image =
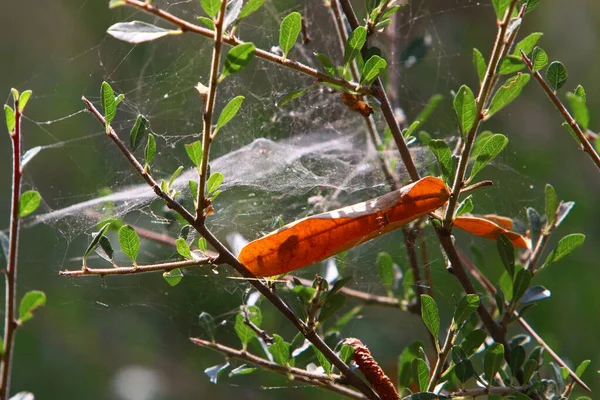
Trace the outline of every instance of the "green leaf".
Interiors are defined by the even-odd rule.
[[[576,375],[581,378],[588,366],[591,362],[589,359],[587,360],[582,361],[576,369],[575,372]]]
[[[455,366],[454,371],[456,376],[459,380],[463,384],[467,382],[471,377],[477,377],[472,362],[468,359],[461,359]]]
[[[529,287],[531,281],[532,275],[530,271],[526,269],[521,269],[516,275],[514,280],[513,287],[513,295],[512,302],[516,303],[525,293]]]
[[[397,378],[400,393],[402,392],[411,385],[412,379],[412,361],[419,357],[420,352],[419,349],[423,347],[423,342],[415,342],[404,348],[398,359],[397,369],[398,373]]]
[[[25,90],[19,97],[19,101],[18,108],[19,112],[23,112],[24,109],[30,98],[32,94],[32,91],[30,90]]]
[[[548,67],[546,73],[546,77],[551,88],[556,91],[562,87],[567,80],[568,76],[567,71],[563,64],[559,61],[553,61]]]
[[[210,18],[202,16],[198,16],[198,20],[206,27],[209,29],[214,30],[215,30],[215,28],[214,21]]]
[[[373,55],[366,61],[362,70],[360,84],[363,85],[370,85],[381,73],[387,66],[387,61],[377,55]]]
[[[212,341],[214,342],[215,338],[215,334],[216,326],[214,319],[212,315],[206,312],[201,312],[199,316],[199,323],[202,329],[207,333],[211,340]]]
[[[19,91],[15,88],[11,88],[11,93],[13,97],[13,101],[15,102],[18,101],[18,100],[20,96]]]
[[[508,56],[504,57],[500,60],[498,67],[498,74],[502,75],[511,74],[520,70],[524,68],[525,64],[521,56],[513,55]]]
[[[86,262],[87,258],[91,252],[95,250],[99,243],[101,239],[105,234],[111,226],[111,222],[107,222],[109,223],[106,223],[100,228],[98,232],[94,232],[92,235],[92,239],[85,252],[84,251],[83,260],[83,264],[86,265]]]
[[[506,270],[511,277],[514,276],[515,268],[515,253],[514,246],[511,241],[507,236],[503,234],[499,234],[497,237],[497,247],[500,258]]]
[[[118,236],[120,245],[122,250],[124,254],[132,260],[134,265],[136,265],[136,260],[138,255],[140,244],[140,240],[138,235],[134,228],[129,225],[124,225],[119,229]]]
[[[456,209],[455,217],[472,212],[473,208],[474,210],[474,205],[472,199],[472,195],[468,195],[464,200],[460,202]]]
[[[94,250],[99,257],[110,263],[114,265],[114,251],[111,244],[109,239],[105,236],[101,236],[98,245]]]
[[[120,6],[124,6],[127,5],[126,1],[124,0],[110,0],[109,5],[109,9],[112,9]]]
[[[517,43],[512,54],[519,57],[519,60],[521,57],[521,50],[527,55],[532,52],[537,43],[543,34],[543,33],[539,32],[535,32],[530,34],[526,37]]]
[[[470,358],[481,346],[484,342],[488,334],[482,329],[476,329],[467,335],[463,340],[461,344],[461,348],[465,354],[467,358]]]
[[[231,371],[228,376],[231,377],[250,374],[258,370],[258,368],[254,367],[247,367],[246,364],[242,364]]]
[[[238,16],[238,21],[247,17],[258,10],[265,2],[265,0],[249,0],[243,7]]]
[[[497,20],[501,20],[506,12],[511,1],[512,0],[492,0],[492,2],[494,9],[496,13]]]
[[[479,80],[480,84],[483,80],[487,69],[486,62],[482,54],[477,48],[473,48],[473,62],[478,75]]]
[[[198,247],[202,252],[206,252],[207,250],[207,242],[205,238],[201,237],[198,241]]]
[[[37,191],[33,190],[25,191],[21,195],[19,203],[19,218],[22,218],[34,212],[39,206],[41,202],[41,196]]]
[[[319,365],[322,366],[326,374],[330,374],[332,370],[332,365],[331,363],[316,346],[312,345],[311,346],[317,358]]]
[[[322,323],[329,318],[343,306],[346,300],[346,296],[341,294],[336,294],[331,296],[327,296],[327,298],[323,306],[319,315],[318,321]]]
[[[185,144],[185,149],[188,156],[194,165],[199,168],[201,165],[202,157],[203,159],[202,145],[201,141],[196,141],[189,144]]]
[[[412,366],[413,378],[419,389],[419,391],[426,391],[429,379],[429,369],[426,362],[422,358],[417,358],[412,361]]]
[[[245,43],[238,45],[229,50],[225,59],[222,75],[219,78],[219,83],[226,77],[234,73],[236,73],[249,64],[252,60],[256,49],[254,43]]]
[[[512,374],[516,377],[524,362],[526,357],[525,349],[520,344],[511,348],[509,366],[511,369]]]
[[[33,312],[46,304],[46,296],[44,292],[36,290],[33,290],[26,293],[21,300],[19,306],[19,322],[22,323],[33,318]]]
[[[222,183],[224,179],[224,177],[222,173],[218,172],[213,172],[210,176],[207,181],[206,185],[207,189],[207,193],[211,194],[213,192],[217,190],[218,188]]]
[[[353,355],[354,353],[354,348],[348,345],[343,345],[340,350],[339,353],[339,357],[344,363],[348,363]]]
[[[234,328],[236,333],[238,337],[242,343],[244,349],[246,349],[249,342],[256,336],[256,332],[251,328],[244,322],[244,311],[242,310],[236,316],[236,320]],[[262,323],[262,313],[259,307],[255,306],[247,306],[247,312],[248,318],[256,327],[260,327]]]
[[[269,346],[269,351],[273,357],[274,361],[278,364],[284,366],[290,365],[290,348],[290,344],[285,341],[282,337],[276,334],[273,334],[274,343]]]
[[[525,363],[524,367],[523,368],[523,379],[524,383],[528,383],[535,372],[538,368],[538,364],[536,360],[528,359]]]
[[[336,71],[335,66],[331,60],[328,56],[322,53],[313,53],[316,58],[320,61],[323,68],[326,72],[332,76],[336,76]]]
[[[360,53],[362,49],[366,42],[367,35],[367,31],[365,27],[359,26],[353,31],[345,45],[344,58],[344,67],[346,68]]]
[[[105,118],[106,133],[110,132],[109,131],[109,126],[116,114],[116,108],[115,97],[114,92],[110,85],[104,80],[101,85],[101,100]]]
[[[485,119],[487,120],[497,112],[515,100],[520,94],[525,85],[529,82],[530,78],[529,74],[518,73],[517,75],[507,80],[496,92],[490,102],[490,105],[486,113]]]
[[[493,134],[489,139],[482,144],[477,154],[473,154],[476,156],[475,162],[471,170],[469,181],[473,179],[477,173],[481,171],[485,167],[501,152],[508,143],[508,139],[502,134]]]
[[[287,58],[287,54],[293,47],[297,40],[301,30],[301,14],[297,12],[292,12],[283,19],[280,28],[279,45],[284,55],[283,54],[284,59]]]
[[[415,120],[423,123],[428,119],[444,98],[441,94],[435,94],[428,100],[427,104],[424,108],[419,114]]]
[[[535,72],[539,71],[547,65],[549,60],[547,54],[543,49],[538,46],[536,46],[533,51],[532,54],[531,58],[532,64],[532,71]]]
[[[468,86],[464,85],[459,88],[459,89],[454,98],[453,104],[459,123],[460,128],[463,135],[466,135],[472,128],[476,118],[476,104],[474,94]]]
[[[541,218],[539,214],[535,209],[531,208],[527,208],[526,213],[527,211],[527,216],[529,224],[531,242],[534,247],[540,237],[542,225]]]
[[[238,96],[229,101],[229,102],[224,108],[219,116],[216,127],[215,131],[212,135],[216,135],[217,131],[220,129],[233,119],[238,112],[245,98],[244,96]]]
[[[454,162],[451,150],[445,141],[438,139],[434,139],[429,142],[428,146],[436,158],[443,178],[447,182],[452,182],[454,175]]]
[[[387,292],[388,296],[393,297],[394,274],[394,262],[390,254],[385,252],[380,252],[377,256],[377,260],[376,262],[380,280],[384,286]]]
[[[14,131],[16,122],[15,112],[14,111],[10,106],[5,104],[4,107],[5,118],[7,127],[9,133],[11,133]]]
[[[202,8],[206,14],[210,17],[214,19],[218,14],[220,10],[221,2],[221,0],[201,0],[201,4]]]
[[[499,281],[499,286],[506,300],[507,301],[511,301],[513,296],[513,277],[511,277],[507,271],[506,271],[501,274]]]
[[[115,105],[117,106],[124,100],[125,96],[125,95],[121,93],[121,94],[118,95],[115,99]]]
[[[568,92],[566,96],[570,106],[573,116],[582,129],[584,131],[588,129],[590,116],[589,115],[589,111],[584,100],[581,97],[574,93]]]
[[[534,286],[529,288],[521,298],[519,303],[523,305],[540,301],[551,297],[551,292],[543,286]]]
[[[133,21],[129,22],[123,22],[117,23],[108,28],[107,33],[117,39],[132,44],[137,44],[158,39],[170,35],[178,35],[184,32],[181,30],[171,30],[162,28],[142,21]]]
[[[190,260],[193,259],[191,252],[191,250],[185,239],[180,237],[176,241],[176,248],[178,253],[183,257]]]
[[[479,296],[475,294],[466,294],[460,301],[455,311],[454,316],[454,322],[457,328],[460,328],[463,323],[476,311],[479,306],[480,302]]]
[[[551,264],[556,262],[572,252],[575,248],[579,247],[585,240],[585,234],[576,233],[575,234],[571,234],[564,237],[560,240],[557,246],[547,257],[543,267],[547,267]]]
[[[438,307],[435,301],[431,296],[422,293],[421,298],[421,315],[425,325],[433,337],[439,351],[439,345],[438,341],[440,325],[440,319],[439,314]]]
[[[484,358],[484,371],[489,382],[491,382],[503,363],[504,347],[501,343],[495,343],[487,349]]]
[[[145,161],[146,165],[149,165],[152,161],[155,155],[156,151],[156,144],[154,136],[151,134],[148,135],[147,143],[145,147],[144,152]]]
[[[547,223],[547,227],[550,227],[553,223],[555,219],[559,203],[557,194],[555,190],[552,185],[546,183],[545,190],[545,208]]]
[[[313,85],[310,86],[302,89],[296,90],[286,93],[279,98],[278,99],[275,104],[278,108],[288,103],[293,100],[297,99],[303,95],[313,87]]]
[[[183,278],[183,274],[181,270],[177,268],[170,271],[165,271],[162,276],[165,281],[172,287],[173,287],[180,283]]]
[[[183,170],[184,168],[183,166],[179,166],[174,172],[170,178],[167,186],[168,188],[172,188],[172,186],[177,178]]]
[[[577,96],[585,103],[586,103],[587,99],[585,89],[580,85],[578,85],[573,93]]]
[[[148,121],[143,115],[139,114],[137,117],[133,127],[132,128],[130,134],[130,148],[132,152],[135,152],[136,150],[142,142],[147,132],[148,125]]]

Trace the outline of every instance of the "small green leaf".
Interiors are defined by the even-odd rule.
[[[524,68],[525,64],[521,56],[514,55],[510,55],[501,59],[498,66],[498,74],[502,75],[511,74],[520,70]]]
[[[584,100],[581,97],[574,93],[568,92],[566,96],[570,106],[572,114],[576,121],[582,129],[584,131],[588,129],[590,116],[589,115],[589,111]]]
[[[124,100],[125,96],[125,95],[121,93],[121,94],[118,95],[115,99],[115,105],[117,106]]]
[[[147,143],[144,150],[145,164],[148,165],[151,163],[155,155],[156,151],[156,144],[154,136],[150,134],[149,133]]]
[[[424,323],[433,337],[437,347],[439,345],[438,341],[440,325],[440,320],[439,313],[437,305],[435,301],[431,296],[422,293],[421,298],[421,315]]]
[[[175,181],[180,174],[183,170],[184,168],[183,166],[179,166],[174,172],[170,178],[167,187],[171,189]]]
[[[361,79],[360,81],[361,85],[370,85],[381,73],[387,66],[387,61],[377,55],[373,55],[366,61],[362,70],[361,75]]]
[[[136,261],[139,250],[140,244],[140,240],[138,235],[134,228],[129,225],[124,225],[119,229],[118,236],[120,245],[122,250],[124,254],[132,260],[134,265],[136,265]]]
[[[109,9],[112,9],[120,6],[124,6],[127,5],[126,1],[124,0],[110,0],[109,5]]]
[[[512,374],[516,377],[524,362],[526,357],[525,349],[520,344],[511,348],[509,366],[511,369]]]
[[[473,62],[478,75],[479,80],[480,84],[483,80],[487,69],[486,62],[482,54],[478,49],[474,48],[473,49]]]
[[[456,209],[455,217],[472,212],[473,208],[474,210],[474,205],[472,199],[472,195],[468,195],[464,200],[460,202]]]
[[[178,253],[183,257],[190,260],[193,259],[191,252],[191,250],[185,239],[180,237],[176,241],[176,248]]]
[[[428,119],[444,98],[441,94],[435,94],[428,100],[427,104],[419,114],[415,120],[424,123]]]
[[[455,311],[454,316],[454,322],[457,328],[458,328],[475,312],[479,306],[480,302],[479,296],[475,294],[466,294],[460,301]]]
[[[331,363],[316,346],[312,345],[311,346],[317,358],[319,365],[322,366],[326,374],[330,374],[332,370],[332,365]]]
[[[524,383],[528,383],[531,379],[533,375],[538,368],[538,364],[536,360],[528,359],[525,363],[524,367],[523,368],[523,379]]]
[[[21,194],[19,205],[19,218],[22,218],[34,212],[39,206],[41,202],[41,196],[37,191],[33,190],[29,190]]]
[[[269,351],[273,357],[274,361],[280,365],[286,366],[289,365],[292,360],[290,358],[290,344],[285,341],[280,335],[273,334],[274,343],[269,346]]]
[[[241,310],[236,316],[236,320],[234,328],[236,333],[238,337],[242,343],[244,349],[246,349],[249,342],[256,336],[256,332],[251,328],[244,322],[244,310]],[[263,318],[262,313],[259,307],[255,306],[248,306],[246,311],[248,318],[256,327],[260,327]]]
[[[229,102],[224,108],[219,116],[216,127],[215,131],[212,135],[216,135],[217,131],[220,129],[233,119],[238,112],[245,98],[244,96],[238,96],[229,101]]]
[[[16,122],[15,112],[14,111],[10,106],[5,104],[4,107],[5,118],[7,127],[9,133],[11,133],[14,131]]]
[[[472,168],[469,180],[470,182],[474,177],[479,172],[493,160],[504,148],[508,144],[508,139],[504,135],[500,134],[495,134],[491,136],[490,135],[489,139],[482,144],[477,154],[473,154],[476,156],[475,162]]]
[[[101,86],[101,100],[105,118],[106,133],[110,132],[109,131],[109,126],[116,114],[116,107],[114,91],[108,83],[104,81]]]
[[[210,18],[203,16],[198,16],[198,20],[206,27],[209,29],[214,30],[215,30],[215,28],[214,21]]]
[[[577,96],[585,103],[586,103],[587,99],[585,89],[580,85],[578,85],[573,93]]]
[[[144,139],[147,132],[148,125],[148,121],[143,115],[139,114],[137,117],[133,127],[132,128],[130,134],[130,148],[132,152],[135,152]]]
[[[516,303],[525,293],[529,287],[531,281],[532,275],[530,271],[526,269],[521,269],[516,275],[514,280],[513,287],[513,296],[512,301]]]
[[[228,376],[231,377],[250,374],[258,370],[258,368],[254,367],[247,367],[246,364],[242,364],[231,371]]]
[[[201,166],[201,162],[203,157],[202,149],[202,145],[201,141],[196,141],[189,144],[185,144],[185,149],[188,156],[194,165],[199,168]]]
[[[559,61],[553,61],[548,67],[546,73],[546,77],[548,80],[550,87],[555,91],[561,88],[567,80],[568,76],[567,71],[563,64]]]
[[[577,376],[581,378],[588,366],[591,362],[589,359],[587,360],[582,361],[576,369],[575,373]]]
[[[238,21],[247,17],[258,10],[265,2],[265,0],[249,0],[243,7],[238,16]]]
[[[496,92],[490,102],[490,105],[486,113],[485,119],[488,119],[501,109],[508,105],[518,97],[523,89],[530,79],[530,74],[518,73],[517,75],[507,80]]]
[[[511,301],[513,296],[513,277],[511,277],[507,271],[506,271],[501,274],[498,284],[504,297],[507,301]],[[498,302],[503,305],[503,300],[502,302]]]
[[[222,75],[219,78],[219,83],[226,77],[234,73],[236,73],[249,64],[252,60],[256,49],[254,43],[245,43],[238,45],[229,50],[225,59]]]
[[[499,234],[497,237],[497,247],[500,258],[506,270],[511,277],[514,276],[515,268],[515,253],[514,246],[511,241],[507,236],[503,234]]]
[[[331,60],[328,56],[322,53],[314,53],[314,56],[320,61],[323,68],[326,72],[332,76],[336,76],[336,71],[335,66]]]
[[[221,4],[221,0],[201,0],[201,4],[202,8],[206,14],[210,17],[214,19],[217,15],[219,13]]]
[[[158,39],[170,35],[178,35],[184,32],[181,30],[169,30],[141,21],[132,21],[130,22],[123,22],[117,23],[108,28],[107,33],[117,39],[132,44],[137,44]]]
[[[412,361],[412,366],[413,378],[419,389],[419,391],[426,391],[429,379],[429,369],[426,362],[422,358],[417,358]]]
[[[19,97],[19,101],[18,108],[19,112],[23,112],[24,109],[30,98],[32,94],[32,91],[30,90],[25,90]]]
[[[463,135],[466,135],[472,128],[476,118],[476,104],[474,94],[468,86],[464,85],[459,88],[459,89],[454,98],[453,104],[459,123],[460,128]]]
[[[333,315],[345,305],[346,296],[341,294],[335,294],[330,296],[328,295],[319,315],[318,321],[322,323]]]
[[[344,59],[344,64],[345,68],[359,55],[362,49],[366,42],[367,35],[367,31],[365,27],[359,25],[352,33],[349,38],[345,46]]]
[[[527,55],[532,52],[537,43],[543,34],[543,33],[539,32],[535,32],[530,34],[526,37],[517,43],[512,54],[521,58],[521,50]]]
[[[301,14],[297,12],[292,12],[283,19],[280,28],[279,45],[284,55],[283,54],[284,59],[287,58],[287,54],[293,47],[297,40],[301,30]]]
[[[496,13],[497,20],[501,20],[506,12],[511,1],[512,0],[492,0],[492,2],[494,9]]]
[[[13,97],[13,101],[15,102],[19,100],[20,95],[19,91],[15,88],[11,88],[11,93]]]
[[[348,363],[353,355],[354,353],[354,348],[348,345],[343,345],[340,350],[339,353],[339,357],[344,363]]]
[[[546,267],[553,263],[557,262],[564,257],[569,254],[576,248],[580,246],[585,240],[585,234],[576,233],[575,234],[571,234],[564,237],[560,240],[557,246],[548,256],[543,266]]]
[[[99,244],[101,239],[105,234],[111,226],[111,222],[107,222],[109,223],[106,223],[100,228],[98,232],[94,232],[92,235],[92,240],[84,253],[83,258],[83,264],[86,265],[86,260],[89,255],[93,251],[94,251]]]
[[[206,252],[207,250],[207,243],[206,239],[202,237],[203,238],[199,238],[198,243],[198,247],[202,252]]]
[[[546,183],[545,190],[545,208],[547,223],[547,227],[550,227],[553,223],[555,219],[559,203],[557,194],[555,190],[552,185]]]
[[[468,359],[461,359],[455,366],[454,371],[456,376],[459,380],[463,384],[467,382],[471,377],[477,377],[472,362]]]
[[[33,318],[33,312],[46,304],[46,296],[44,292],[36,290],[33,290],[26,293],[21,300],[19,306],[19,322],[22,323],[32,318]]]
[[[484,358],[484,371],[489,382],[491,382],[502,365],[504,352],[504,346],[499,343],[495,343],[487,349]]]
[[[309,86],[309,87],[285,93],[285,94],[278,98],[275,104],[278,108],[288,103],[293,100],[297,99],[303,95],[313,87],[313,85]]]
[[[436,158],[443,178],[447,182],[452,182],[454,175],[454,162],[451,150],[444,140],[436,139],[429,142],[428,146]]]
[[[390,254],[384,252],[380,252],[377,257],[377,261],[376,262],[380,280],[383,284],[387,292],[388,296],[393,297],[394,274],[394,262]]]
[[[461,347],[467,358],[470,358],[481,346],[484,342],[488,334],[482,329],[476,329],[467,335],[463,340],[461,344]]]
[[[532,64],[532,71],[535,72],[539,71],[547,65],[549,60],[547,54],[543,49],[538,46],[536,46],[533,51],[532,54],[531,58]]]
[[[177,268],[170,271],[165,271],[163,274],[163,278],[169,285],[173,287],[180,283],[183,278],[183,274],[181,270]]]
[[[418,358],[420,353],[419,349],[423,347],[423,342],[416,342],[404,348],[402,352],[398,358],[397,369],[397,379],[400,392],[403,392],[404,388],[408,388],[411,384],[412,380],[412,363],[414,359]]]
[[[211,193],[217,190],[218,188],[222,183],[224,179],[224,178],[223,174],[219,172],[215,172],[210,175],[210,176],[207,181],[206,185],[207,189],[207,193]]]

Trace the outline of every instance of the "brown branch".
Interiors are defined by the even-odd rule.
[[[59,275],[64,276],[89,276],[98,275],[102,277],[108,275],[129,275],[161,271],[167,272],[179,268],[183,268],[208,265],[214,264],[214,259],[208,258],[204,258],[199,260],[188,260],[162,263],[147,265],[140,265],[128,267],[100,268],[86,268],[79,270],[64,270],[59,272]]]

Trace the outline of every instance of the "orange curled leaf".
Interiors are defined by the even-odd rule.
[[[447,187],[441,179],[433,177],[426,177],[414,183],[371,200],[328,212],[300,219],[246,245],[241,251],[238,258],[251,272],[258,276],[270,276],[277,275],[307,266],[368,241],[378,236],[393,230],[434,210],[443,205],[449,197]]]
[[[454,219],[454,226],[464,230],[474,235],[497,241],[498,234],[504,234],[509,238],[515,247],[524,248],[530,248],[530,243],[528,239],[517,233],[510,230],[512,227],[512,220],[507,218],[494,215],[489,215],[477,217],[469,214],[465,214]]]

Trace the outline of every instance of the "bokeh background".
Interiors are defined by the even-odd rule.
[[[218,340],[238,347],[232,327],[235,313],[247,295],[247,284],[225,278],[228,273],[189,272],[180,285],[170,288],[158,274],[128,277],[75,279],[58,276],[58,270],[77,268],[94,225],[76,218],[60,224],[42,224],[22,230],[19,276],[19,292],[35,289],[46,291],[49,304],[18,332],[12,391],[31,390],[39,399],[193,399],[209,395],[221,398],[336,398],[313,388],[297,388],[275,374],[261,373],[230,379],[225,376],[214,386],[202,371],[223,361],[222,356],[190,344],[187,337],[203,335],[197,319],[200,312],[210,312],[219,323]],[[148,116],[159,139],[161,161],[156,170],[166,176],[185,160],[182,143],[201,129],[201,103],[192,85],[207,77],[211,43],[205,38],[184,35],[136,46],[118,42],[106,34],[106,29],[115,22],[137,19],[154,20],[131,9],[108,10],[107,1],[4,1],[0,7],[0,92],[9,103],[11,87],[34,90],[24,125],[24,147],[45,146],[26,170],[25,187],[39,189],[44,199],[42,213],[94,198],[104,187],[114,190],[139,181],[103,135],[101,126],[82,110],[81,95],[96,101],[102,79],[127,96],[116,124],[125,135],[138,111]],[[600,310],[598,257],[600,180],[598,172],[561,125],[562,120],[532,80],[520,98],[487,124],[486,128],[508,135],[510,143],[498,162],[481,176],[496,180],[496,187],[476,195],[477,212],[496,212],[524,220],[526,206],[543,210],[543,188],[546,181],[554,185],[562,199],[576,201],[576,207],[551,242],[570,232],[583,232],[588,236],[583,247],[534,279],[552,291],[552,296],[529,312],[528,320],[558,353],[575,366],[583,359],[593,359],[584,379],[598,392]],[[410,119],[418,113],[432,94],[441,93],[447,98],[425,128],[435,137],[448,137],[456,132],[449,94],[464,83],[477,87],[471,60],[473,46],[488,55],[495,32],[494,13],[487,1],[414,1],[401,12],[398,46],[389,61],[399,65],[401,52],[417,37],[429,36],[432,43],[421,62],[410,68],[403,68],[397,85],[398,103]],[[222,104],[233,95],[245,94],[248,109],[215,146],[217,156],[239,148],[260,136],[275,139],[296,134],[304,136],[312,120],[324,121],[338,131],[351,128],[358,120],[334,122],[337,98],[325,94],[313,101],[300,101],[283,113],[273,110],[278,95],[311,82],[295,73],[282,71],[258,59],[220,91]],[[569,70],[568,90],[581,83],[586,89],[594,130],[600,85],[596,76],[600,28],[600,6],[592,0],[571,2],[547,1],[525,19],[521,33],[544,32],[540,44],[552,58],[562,60]],[[313,43],[294,52],[299,59],[316,51],[339,55],[339,44],[332,37],[331,23],[321,1],[267,1],[267,6],[240,27],[241,37],[267,49],[277,44],[277,24],[285,14],[295,10],[307,16]],[[368,308],[341,333],[361,338],[392,377],[398,353],[408,344],[425,336],[425,330],[417,317],[388,309]],[[221,214],[213,220],[222,236],[232,227],[225,221],[235,219],[234,228],[252,239],[259,236],[279,214],[290,220],[307,210],[300,205],[312,192],[289,201],[283,192],[252,203],[253,212],[232,206],[249,194],[242,190],[223,195]],[[374,271],[375,254],[383,247],[392,253],[399,264],[406,265],[399,234],[392,233],[351,253],[349,273],[354,274],[357,287],[372,293],[383,293]],[[460,293],[432,242],[435,293],[448,323],[453,293]],[[0,141],[0,229],[8,228],[11,153],[9,135],[1,134]],[[167,235],[178,231],[162,221],[160,206],[152,205],[127,217]],[[458,235],[459,246],[479,245],[486,255],[485,272],[496,279],[502,270],[493,244]],[[265,303],[265,327],[291,340],[296,332]],[[155,2],[191,21],[202,13],[198,2]],[[175,255],[169,247],[144,243],[142,258],[145,263]],[[310,278],[319,266],[300,274]]]

